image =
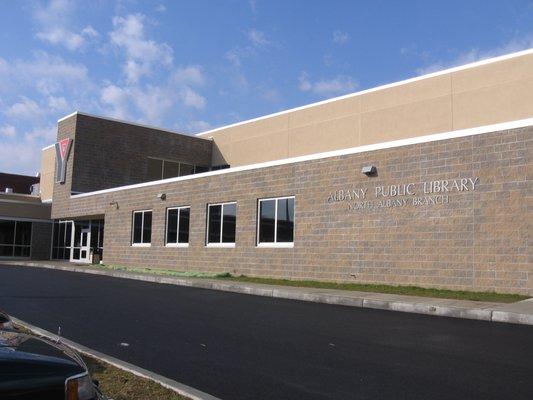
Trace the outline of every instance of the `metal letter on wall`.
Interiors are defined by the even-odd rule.
[[[67,138],[55,143],[56,157],[56,182],[61,184],[65,183],[66,175],[66,170],[67,162],[71,147],[72,143],[72,139]]]

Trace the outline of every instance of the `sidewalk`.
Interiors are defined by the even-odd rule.
[[[533,298],[513,303],[503,303],[433,298],[354,291],[281,286],[228,281],[217,279],[178,277],[123,271],[107,270],[99,267],[74,265],[68,262],[40,261],[1,261],[0,265],[14,265],[54,269],[152,282],[254,295],[330,304],[414,313],[449,317],[520,324],[533,325]]]

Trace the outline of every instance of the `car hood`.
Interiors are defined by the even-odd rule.
[[[28,334],[17,332],[0,330],[0,391],[13,390],[23,387],[31,390],[32,387],[37,387],[63,385],[67,378],[76,375],[86,373],[86,368],[82,361],[71,351],[63,345]]]

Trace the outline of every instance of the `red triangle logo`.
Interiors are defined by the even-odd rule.
[[[68,138],[67,138],[60,141],[59,142],[60,151],[61,157],[64,161],[68,147],[70,139]]]

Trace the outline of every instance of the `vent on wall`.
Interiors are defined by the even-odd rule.
[[[34,195],[40,195],[40,184],[35,184],[31,185],[31,194]]]

